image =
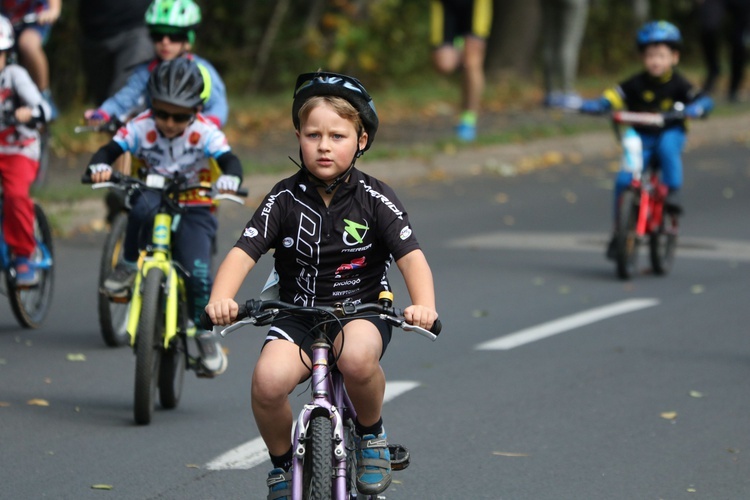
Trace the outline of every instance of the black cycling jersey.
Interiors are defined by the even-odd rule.
[[[692,84],[679,73],[674,71],[669,78],[654,78],[644,71],[619,84],[618,91],[624,100],[628,110],[639,112],[663,112],[671,110],[675,102],[680,102],[686,105],[696,99],[697,93],[694,89]]]
[[[392,257],[397,260],[420,247],[402,205],[391,188],[384,183],[354,168],[348,180],[340,184],[327,208],[317,190],[316,184],[302,171],[278,183],[255,212],[235,246],[241,249],[257,262],[261,255],[274,248],[275,268],[279,275],[280,297],[283,301],[303,305],[328,305],[347,299],[366,302],[376,301],[379,293],[390,288],[386,275]]]

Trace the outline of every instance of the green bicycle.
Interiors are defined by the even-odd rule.
[[[178,404],[181,396],[185,370],[200,371],[198,356],[192,355],[188,347],[188,339],[194,335],[195,329],[188,313],[187,293],[185,281],[188,272],[172,258],[171,235],[177,229],[183,208],[178,201],[179,194],[198,191],[200,196],[218,200],[224,199],[244,204],[240,196],[247,196],[247,191],[243,189],[235,194],[220,194],[207,183],[188,185],[178,178],[172,179],[156,175],[147,175],[146,181],[114,173],[111,181],[94,184],[93,188],[116,187],[123,189],[152,190],[160,193],[160,205],[152,226],[151,243],[142,250],[138,265],[139,269],[129,299],[126,329],[136,356],[134,399],[134,417],[137,424],[142,425],[149,424],[153,415],[157,390],[161,407],[165,409],[174,409]]]

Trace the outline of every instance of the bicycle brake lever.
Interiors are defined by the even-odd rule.
[[[223,338],[228,334],[238,329],[243,327],[248,324],[255,324],[257,320],[253,317],[249,317],[238,321],[220,330],[219,333]]]
[[[421,335],[431,340],[431,341],[435,341],[438,337],[437,335],[425,329],[418,326],[412,325],[403,320],[400,326],[404,331],[412,331]]]

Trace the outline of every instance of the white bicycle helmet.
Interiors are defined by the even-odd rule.
[[[14,34],[14,30],[10,20],[3,16],[0,16],[0,51],[4,51],[9,49],[13,47],[15,43]]]

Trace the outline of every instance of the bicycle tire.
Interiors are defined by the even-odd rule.
[[[20,324],[25,328],[36,329],[42,324],[49,310],[51,302],[54,280],[54,253],[51,229],[47,218],[42,208],[38,205],[34,204],[35,219],[34,224],[34,232],[36,240],[43,243],[48,250],[52,265],[45,269],[39,269],[39,284],[29,288],[21,288],[15,287],[15,281],[6,273],[6,283],[12,311]],[[39,261],[44,258],[38,246],[32,259]]]
[[[650,249],[650,256],[653,272],[658,275],[665,275],[669,273],[673,265],[677,242],[677,226],[675,216],[666,213],[658,230],[650,235],[649,245]]]
[[[332,477],[333,473],[332,462],[332,422],[328,414],[321,414],[313,417],[309,423],[310,436],[308,441],[303,471],[303,499],[308,500],[330,500],[332,493]]]
[[[104,244],[99,272],[98,308],[100,331],[106,345],[113,347],[123,346],[129,344],[131,338],[127,332],[127,321],[129,309],[129,302],[113,302],[103,290],[104,282],[113,270],[118,261],[122,258],[122,252],[128,218],[126,212],[121,212],[114,218]]]
[[[164,322],[163,301],[163,292],[162,285],[166,279],[162,270],[157,268],[151,268],[143,281],[142,304],[135,342],[136,360],[134,400],[134,415],[136,423],[140,425],[149,424],[153,415],[157,383],[160,370],[161,352],[160,340]]]
[[[161,358],[158,381],[159,387],[159,398],[162,408],[167,409],[173,409],[178,406],[181,396],[184,381],[185,367],[186,362],[184,350],[180,348],[181,344],[179,340],[162,353]]]
[[[617,274],[620,279],[628,280],[635,274],[637,266],[638,248],[639,243],[636,226],[637,226],[639,210],[639,200],[635,191],[629,189],[623,192],[620,197],[618,215],[618,227],[616,235],[616,264]]]

